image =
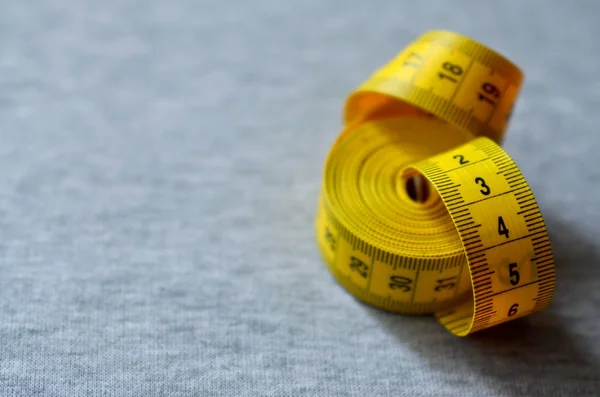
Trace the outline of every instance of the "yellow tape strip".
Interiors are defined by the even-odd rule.
[[[433,313],[450,332],[462,336],[544,309],[552,299],[555,283],[554,263],[551,245],[540,209],[527,183],[515,163],[500,145],[523,79],[521,71],[507,59],[477,42],[452,32],[433,31],[424,34],[373,75],[348,97],[345,109],[345,129],[332,147],[326,163],[316,225],[317,240],[324,260],[339,283],[359,299],[382,309],[405,314]]]

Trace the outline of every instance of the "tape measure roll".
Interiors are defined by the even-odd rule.
[[[332,147],[326,162],[316,224],[317,241],[324,260],[339,283],[360,300],[385,310],[406,314],[434,313],[447,330],[460,337],[544,309],[551,301],[554,292],[555,274],[551,244],[538,204],[518,167],[500,145],[523,79],[521,71],[501,55],[473,40],[452,32],[433,31],[424,34],[373,75],[348,97],[345,108],[345,128]]]

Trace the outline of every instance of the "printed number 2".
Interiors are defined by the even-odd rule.
[[[506,226],[501,215],[498,218],[498,234],[501,235],[505,235],[506,238],[509,238],[509,231]]]
[[[470,162],[467,160],[465,160],[463,155],[456,155],[452,158],[459,160],[459,164],[464,165],[464,164],[468,164]]]

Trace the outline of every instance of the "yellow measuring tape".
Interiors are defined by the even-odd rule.
[[[359,299],[382,309],[405,314],[434,313],[443,326],[455,335],[462,336],[544,309],[551,302],[555,285],[555,270],[551,245],[541,212],[531,190],[517,166],[500,145],[523,79],[521,71],[503,56],[473,40],[452,32],[434,31],[424,34],[373,75],[348,97],[345,109],[345,128],[333,146],[326,161],[316,226],[317,239],[323,258],[338,282]]]

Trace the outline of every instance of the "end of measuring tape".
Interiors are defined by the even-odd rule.
[[[432,31],[421,36],[362,84],[348,97],[344,112],[345,127],[332,147],[326,162],[316,224],[317,243],[328,268],[342,286],[362,301],[382,309],[403,314],[434,314],[445,328],[457,336],[462,336],[542,310],[550,304],[554,293],[555,271],[551,245],[541,212],[531,190],[516,164],[500,146],[523,80],[523,75],[518,67],[498,53],[471,39],[452,32]]]

